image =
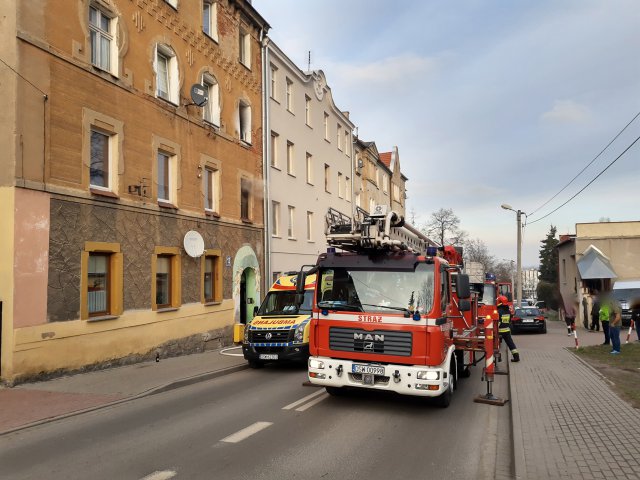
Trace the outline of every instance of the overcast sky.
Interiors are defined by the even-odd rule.
[[[452,208],[471,238],[481,238],[497,259],[516,259],[516,214],[499,208],[504,202],[528,214],[523,243],[523,266],[537,266],[540,244],[553,224],[560,233],[575,233],[575,223],[596,222],[604,217],[614,221],[640,221],[640,140],[590,186],[560,210],[535,223],[579,191],[640,136],[640,118],[636,119],[610,147],[566,189],[542,207],[581,171],[640,111],[640,3],[636,0],[533,0],[529,1],[433,0],[253,0],[253,5],[272,27],[269,35],[302,70],[307,70],[308,54],[311,50],[311,68],[323,70],[338,108],[349,112],[361,139],[375,142],[381,153],[398,146],[402,172],[409,178],[407,212],[414,211],[418,227],[426,222],[434,210]]]

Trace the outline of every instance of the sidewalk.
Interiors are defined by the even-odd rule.
[[[46,381],[19,385],[12,388],[0,388],[0,434],[58,418],[72,415],[136,398],[158,393],[247,368],[247,364],[242,355],[241,349],[237,347],[228,347],[222,349],[195,354],[124,366],[98,371],[62,377]]]
[[[513,336],[523,361],[510,364],[510,383],[516,479],[640,479],[640,412],[619,398],[612,390],[603,376],[564,347],[575,348],[574,336],[568,337],[564,322],[549,322],[547,335],[526,334]],[[581,346],[601,344],[604,339],[602,332],[592,334],[578,326],[578,339]],[[624,355],[624,337],[622,351]]]

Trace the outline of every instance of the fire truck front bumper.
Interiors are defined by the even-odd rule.
[[[436,367],[413,365],[379,364],[324,357],[310,357],[308,361],[308,373],[309,381],[313,384],[337,388],[349,387],[391,391],[405,395],[436,397],[442,395],[449,386],[449,377],[448,370],[441,366]]]

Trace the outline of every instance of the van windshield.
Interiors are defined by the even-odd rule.
[[[263,316],[268,315],[290,315],[307,314],[311,313],[313,301],[313,290],[305,290],[304,297],[304,301],[298,309],[295,302],[296,294],[295,290],[282,291],[273,291],[268,293],[261,305],[258,311],[257,315]]]
[[[384,270],[380,271],[362,270],[355,270],[338,267],[321,271],[318,304],[319,308],[333,308],[341,310],[388,313],[393,310],[412,311],[418,310],[423,314],[430,312],[433,306],[434,298],[434,269],[432,264],[418,264],[415,271],[398,271]]]
[[[635,288],[617,289],[614,288],[611,295],[621,303],[621,308],[626,309],[636,309],[640,308],[640,289]]]

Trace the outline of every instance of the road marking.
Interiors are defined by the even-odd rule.
[[[324,389],[318,391],[290,404],[282,408],[284,410],[289,410],[313,398],[323,394],[325,391]]]
[[[173,471],[165,470],[167,471],[157,471],[153,473],[142,478],[141,480],[167,480],[173,478],[176,474],[177,476],[177,472]]]
[[[296,411],[302,412],[311,407],[324,400],[329,397],[329,394],[325,392],[321,391],[320,393],[322,393],[325,395],[320,396],[314,400],[298,408],[296,408]]]
[[[221,440],[222,442],[231,443],[238,443],[242,441],[252,435],[272,425],[272,422],[257,422],[233,434],[228,436]]]
[[[237,347],[232,347],[226,348],[220,351],[221,356],[222,355],[233,356],[237,356],[242,357],[243,355],[243,353],[226,353],[232,350],[240,349],[243,347],[241,346],[235,346]]]

